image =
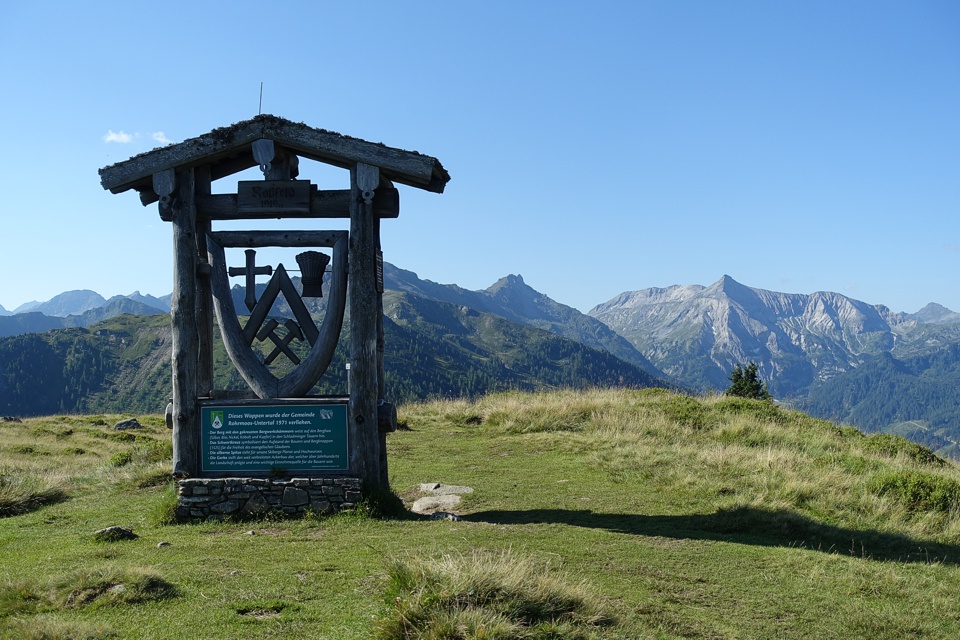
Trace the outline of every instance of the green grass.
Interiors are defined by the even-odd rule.
[[[424,482],[470,485],[455,522],[399,517],[394,496],[372,496],[364,510],[326,518],[171,525],[174,495],[169,474],[169,435],[159,416],[138,417],[146,427],[131,440],[114,437],[109,425],[122,416],[63,416],[0,424],[0,476],[32,484],[0,520],[0,638],[414,638],[960,638],[960,520],[958,516],[960,470],[905,441],[874,438],[762,402],[720,397],[691,398],[660,391],[609,391],[497,395],[400,407],[405,429],[387,436],[392,488],[409,503]],[[97,544],[92,533],[111,524],[134,530],[137,540]],[[56,487],[58,499],[30,501],[44,487]]]

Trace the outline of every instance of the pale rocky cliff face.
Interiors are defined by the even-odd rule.
[[[744,286],[727,276],[707,287],[691,285],[626,292],[590,311],[590,315],[602,321],[626,338],[663,371],[696,388],[725,388],[728,384],[727,376],[734,364],[755,361],[774,394],[784,398],[796,393],[817,379],[823,379],[857,366],[863,356],[889,351],[895,343],[895,332],[887,318],[889,310],[857,301],[835,293],[820,292],[808,295],[779,293]]]

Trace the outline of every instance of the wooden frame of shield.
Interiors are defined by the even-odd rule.
[[[349,240],[347,231],[224,231],[207,233],[207,248],[211,269],[211,287],[216,315],[228,356],[253,392],[261,399],[304,397],[328,369],[337,345],[343,321],[346,302]],[[312,318],[282,265],[274,273],[266,290],[253,310],[245,326],[241,327],[230,289],[224,249],[240,247],[333,247],[332,272],[326,312],[320,328],[316,328]],[[250,347],[279,291],[283,294],[310,345],[310,350],[305,359],[283,378],[277,378]]]

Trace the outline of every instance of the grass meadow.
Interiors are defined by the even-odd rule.
[[[866,435],[760,401],[720,397],[689,397],[662,390],[593,390],[497,394],[471,401],[434,401],[400,407],[401,430],[388,436],[391,487],[409,505],[422,482],[473,486],[457,510],[461,520],[432,520],[383,508],[392,501],[367,502],[351,513],[295,520],[274,516],[255,521],[173,522],[169,434],[160,416],[138,416],[143,430],[114,433],[113,423],[128,416],[57,416],[0,423],[0,638],[352,638],[704,638],[880,638],[960,638],[960,469],[924,448],[892,435]],[[115,524],[137,533],[136,541],[97,542],[93,532]]]

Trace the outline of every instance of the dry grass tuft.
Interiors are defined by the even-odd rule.
[[[417,558],[395,561],[391,567],[388,596],[393,605],[390,615],[380,623],[378,631],[383,640],[394,640],[420,638],[471,638],[500,639],[595,638],[617,623],[607,602],[590,592],[583,583],[569,584],[548,566],[509,552],[493,554],[475,551],[470,555],[444,555],[437,558]]]

